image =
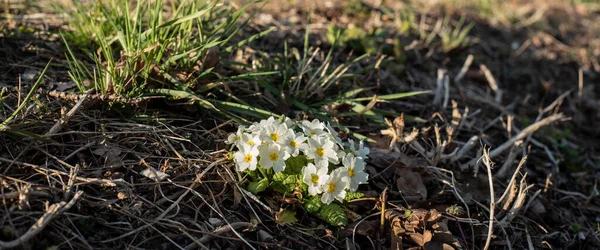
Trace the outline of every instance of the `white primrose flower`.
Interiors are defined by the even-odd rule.
[[[228,144],[236,144],[241,138],[241,137],[245,130],[245,126],[241,125],[240,127],[239,125],[237,132],[235,133],[229,134],[229,135],[226,142]]]
[[[314,119],[311,123],[307,120],[302,121],[301,126],[303,130],[309,137],[326,135],[325,134],[327,133],[324,131],[325,126],[318,119]]]
[[[289,129],[287,135],[286,135],[282,145],[285,146],[286,150],[291,156],[295,157],[299,155],[300,151],[300,149],[304,150],[308,148],[308,146],[305,141],[307,140],[303,133],[295,133],[295,135],[293,129]]]
[[[288,117],[285,117],[283,123],[284,124],[289,128],[291,128],[296,125],[296,122]]]
[[[331,134],[331,139],[339,145],[341,146],[339,147],[343,147],[342,139],[338,136],[338,132],[337,131],[333,129],[329,123],[327,123],[326,126],[327,131]]]
[[[244,144],[239,147],[240,150],[238,152],[234,153],[234,159],[236,163],[237,170],[239,171],[243,171],[247,169],[251,170],[255,170],[257,165],[257,157],[259,153],[257,146],[252,146],[245,144]]]
[[[308,138],[308,143],[309,147],[304,152],[308,159],[314,159],[316,165],[320,167],[327,167],[329,162],[336,164],[339,162],[337,153],[334,149],[334,143],[327,138],[323,137],[313,137]]]
[[[288,134],[288,129],[286,125],[282,123],[273,123],[265,128],[264,132],[262,135],[261,140],[267,142],[267,143],[272,142],[280,144],[284,144],[284,140],[285,141]]]
[[[334,149],[337,153],[338,159],[342,159],[347,155],[346,152],[342,151],[344,150],[340,150],[336,147],[338,146],[334,147]]]
[[[269,126],[276,123],[281,123],[273,117],[271,115],[271,117],[265,120],[264,119],[257,123],[256,122],[251,125],[247,130],[254,134],[259,135],[257,134],[262,134],[266,129]]]
[[[342,163],[344,167],[339,169],[344,169],[346,172],[348,177],[350,178],[349,187],[348,187],[350,191],[357,191],[359,184],[367,183],[368,178],[368,174],[364,172],[365,167],[365,163],[363,159],[359,157],[355,157],[354,155],[350,153],[343,158]]]
[[[321,198],[321,201],[326,204],[330,204],[334,199],[343,202],[346,194],[345,188],[346,189],[350,180],[345,169],[341,168],[333,170],[328,179],[322,186],[322,190],[323,194]]]
[[[263,168],[267,169],[272,167],[275,172],[282,172],[285,168],[285,160],[289,158],[289,154],[286,152],[285,148],[275,143],[267,143],[269,144],[262,145],[259,149],[259,154],[260,158],[259,163]]]
[[[351,153],[355,155],[364,159],[368,159],[369,158],[368,155],[370,152],[369,148],[364,146],[364,141],[362,140],[359,141],[359,144],[357,149],[354,145],[354,140],[350,139],[348,139],[349,147],[351,151]]]
[[[314,165],[312,163],[308,163],[303,169],[303,180],[308,186],[308,190],[309,194],[314,196],[323,192],[322,187],[329,178],[327,174],[328,169],[325,167],[318,168]]]
[[[248,133],[244,133],[241,135],[241,139],[238,142],[238,146],[242,145],[257,146],[261,145],[261,141],[259,137],[257,135],[253,135]]]

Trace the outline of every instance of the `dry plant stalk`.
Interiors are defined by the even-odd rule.
[[[442,106],[444,110],[448,106],[449,96],[450,95],[449,90],[450,89],[449,82],[449,78],[447,74],[444,78],[444,97]]]
[[[493,163],[490,158],[489,155],[489,148],[488,150],[484,149],[483,151],[483,155],[481,159],[486,167],[487,167],[490,192],[490,209],[489,207],[490,212],[489,225],[488,233],[484,249],[485,250],[489,249],[493,232],[494,222],[494,218],[495,202],[494,193],[493,180],[492,175],[491,166]]]
[[[502,97],[502,91],[499,87],[496,81],[491,72],[485,65],[481,64],[480,67],[481,70],[484,74],[489,84],[491,89],[495,92],[495,96],[494,101],[499,104],[501,103]]]
[[[513,163],[522,147],[524,141],[520,140],[514,144],[510,151],[508,156],[504,160],[504,162],[500,169],[496,174],[496,178],[497,177],[501,179],[505,179],[506,178]]]
[[[441,69],[438,69],[437,76],[436,86],[436,90],[433,102],[434,105],[439,105],[442,100],[443,91],[444,83],[444,75],[446,74],[445,70]]]
[[[79,100],[77,104],[63,117],[57,121],[51,129],[46,133],[45,132],[45,136],[50,136],[57,133],[71,118],[75,113],[81,106],[85,100],[90,96],[91,90],[88,90]]]
[[[562,113],[560,113],[545,118],[531,125],[524,129],[516,136],[506,142],[489,153],[490,159],[498,156],[507,149],[513,145],[518,141],[523,139],[529,135],[533,133],[542,127],[548,125],[553,122],[566,119]]]
[[[472,54],[469,54],[462,67],[460,71],[455,78],[455,82],[460,82],[468,70],[472,63],[474,58]]]
[[[0,248],[14,248],[19,246],[22,244],[27,242],[36,235],[40,233],[52,220],[64,212],[72,207],[79,199],[83,193],[83,191],[78,191],[74,196],[68,203],[64,201],[51,205],[44,214],[44,215],[39,218],[34,225],[33,225],[22,235],[18,238],[14,240],[8,242],[0,241]]]

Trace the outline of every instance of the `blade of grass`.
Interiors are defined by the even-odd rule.
[[[38,78],[25,98],[16,110],[4,121],[0,124],[0,125],[5,126],[9,124],[27,104],[41,83],[46,72],[50,65],[52,60],[50,60],[45,67]]]
[[[164,89],[151,89],[146,92],[151,95],[160,95],[174,98],[179,99],[187,99],[193,101],[198,102],[199,105],[205,108],[220,112],[220,110],[213,105],[213,104],[206,100],[201,98],[195,94],[180,90]]]
[[[217,100],[213,100],[214,103],[221,108],[231,110],[231,109],[241,111],[248,115],[255,116],[253,117],[263,118],[271,116],[278,117],[281,115],[269,111],[246,105],[243,104],[230,102]]]
[[[407,97],[413,96],[430,93],[432,91],[426,90],[428,91],[417,91],[402,93],[393,94],[385,95],[378,96],[377,98],[381,100],[390,100],[399,99]],[[373,99],[372,95],[371,97],[367,97],[357,98],[346,100],[349,101],[357,102],[362,101],[369,101]]]

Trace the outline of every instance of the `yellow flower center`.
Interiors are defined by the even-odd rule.
[[[294,147],[298,146],[297,145],[297,143],[293,140],[292,139],[289,143],[289,146]]]
[[[324,157],[324,153],[325,153],[323,148],[318,148],[317,147],[316,152],[317,155],[322,157],[323,155]]]
[[[272,133],[270,137],[273,141],[277,142],[275,141],[278,141],[279,136],[278,133],[274,133],[273,134]]]
[[[355,174],[354,171],[354,170],[355,169],[352,168],[348,169],[348,176],[352,178]]]
[[[251,140],[251,141],[248,142],[249,145],[252,146],[256,143],[255,142]]]
[[[277,161],[279,159],[279,155],[278,154],[274,152],[275,153],[271,153],[269,156],[270,160],[273,161]]]
[[[312,183],[318,184],[317,183],[319,182],[319,176],[317,175],[312,175],[311,179]]]
[[[265,145],[267,143],[265,141],[261,141],[261,145]]]
[[[312,135],[316,135],[317,133],[313,131],[310,131],[309,134]]]
[[[328,183],[327,191],[330,192],[334,192],[336,189],[336,184],[334,183],[330,183],[329,185]]]
[[[240,140],[240,136],[235,136],[235,141],[236,141]]]
[[[244,160],[246,163],[250,163],[252,160],[253,156],[250,154],[246,154],[244,158]]]

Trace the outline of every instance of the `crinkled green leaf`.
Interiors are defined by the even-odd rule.
[[[249,191],[254,194],[257,194],[265,190],[269,186],[269,182],[267,178],[264,178],[256,182],[250,182],[248,186],[248,191]]]
[[[286,167],[283,173],[289,175],[298,175],[302,173],[302,169],[307,165],[308,161],[305,155],[300,155],[296,157],[291,157],[289,158],[285,161]]]
[[[312,196],[304,201],[304,207],[308,213],[314,215],[333,226],[344,226],[348,224],[348,219],[346,214],[342,206],[336,203],[326,204],[322,203],[320,194],[316,196]]]
[[[256,172],[258,171],[254,171],[246,169],[244,172],[253,179],[251,180],[257,180],[259,177],[258,173]]]
[[[345,200],[348,201],[356,199],[361,198],[364,196],[364,193],[359,192],[355,192],[347,191],[346,193]]]
[[[319,210],[317,217],[329,223],[330,225],[335,226],[343,226],[347,225],[348,221],[347,215],[344,211],[343,207],[338,204],[334,203],[330,203],[332,204],[324,204]]]
[[[282,225],[294,223],[298,221],[298,220],[295,216],[295,211],[288,209],[284,209],[277,214],[277,220],[278,224]]]
[[[293,192],[296,187],[299,186],[299,175],[289,175],[282,173],[284,172],[278,172],[280,173],[275,173],[273,176],[273,181],[272,185],[273,189],[281,193],[288,193]]]
[[[309,214],[311,214],[316,215],[321,207],[324,205],[321,201],[321,196],[317,195],[316,196],[312,196],[310,199],[306,199],[304,203],[304,207]]]
[[[303,194],[308,194],[308,185],[306,183],[302,182],[300,186],[300,188]]]

